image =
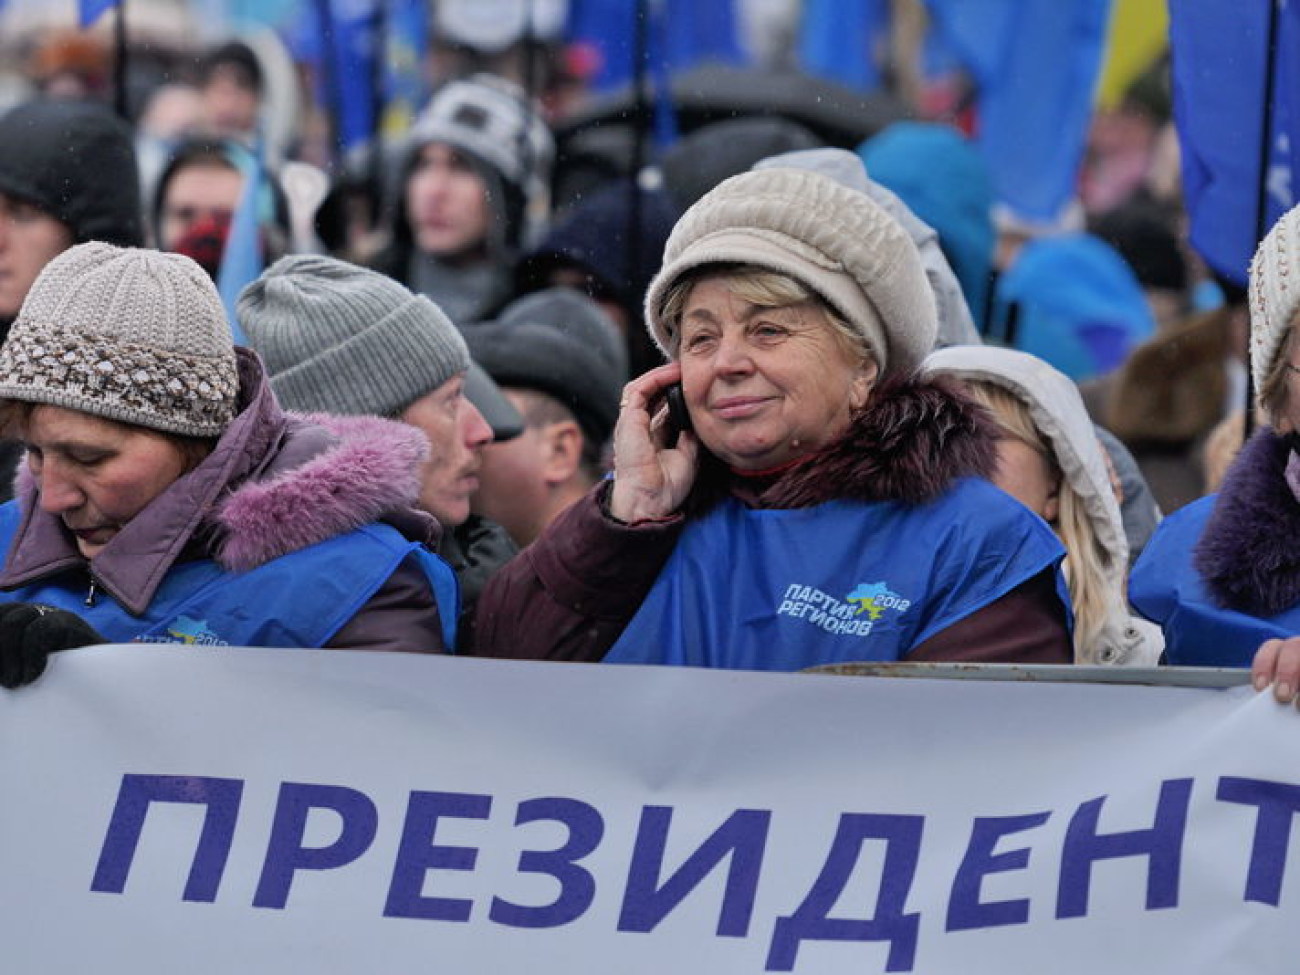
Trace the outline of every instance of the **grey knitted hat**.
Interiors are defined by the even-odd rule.
[[[0,399],[48,404],[179,435],[201,437],[219,437],[236,413],[238,378],[231,333],[221,302],[211,278],[192,260],[181,255],[91,242],[74,246],[48,263],[34,282],[0,352]]]
[[[866,339],[883,372],[905,374],[914,370],[933,346],[937,328],[937,309],[917,248],[901,225],[870,197],[819,173],[793,168],[773,168],[744,173],[725,180],[692,206],[679,220],[665,248],[662,267],[648,288],[645,303],[646,320],[651,333],[664,352],[675,356],[672,324],[663,318],[663,302],[674,281],[695,268],[722,263],[749,264],[792,276],[823,298]]]
[[[236,313],[252,347],[263,359],[274,391],[285,407],[294,411],[358,415],[395,416],[409,404],[470,367],[469,349],[458,331],[436,305],[383,274],[326,256],[302,254],[283,257],[240,292]]]

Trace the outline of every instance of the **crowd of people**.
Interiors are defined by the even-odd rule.
[[[901,120],[840,146],[787,117],[751,116],[703,124],[657,158],[595,168],[556,140],[573,79],[540,94],[478,60],[440,80],[404,135],[326,175],[308,146],[273,159],[259,137],[267,71],[255,46],[232,39],[153,87],[132,123],[58,71],[0,117],[0,496],[0,684],[11,688],[39,678],[52,651],[103,642],[315,647],[778,670],[871,660],[1254,666],[1256,685],[1289,702],[1300,684],[1300,573],[1287,526],[1300,517],[1300,290],[1289,272],[1300,256],[1300,209],[1286,214],[1261,243],[1246,287],[1208,272],[1185,243],[1176,191],[1159,178],[1169,122],[1145,79],[1112,117],[1099,117],[1076,212],[1056,227],[1026,226],[997,211],[986,166],[970,140],[948,120]],[[222,304],[237,215],[252,212],[261,274]]]

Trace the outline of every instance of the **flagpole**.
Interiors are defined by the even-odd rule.
[[[636,0],[634,6],[634,61],[633,79],[635,102],[632,116],[634,124],[630,171],[627,252],[627,276],[633,281],[643,259],[642,235],[643,211],[640,171],[644,164],[646,137],[651,101],[647,94],[650,3],[646,0]],[[646,328],[635,328],[630,330],[628,354],[633,371],[652,366],[651,347]]]
[[[114,32],[115,59],[114,66],[114,104],[117,115],[125,121],[130,122],[127,71],[128,53],[125,8],[127,0],[118,0],[115,11]]]
[[[1276,91],[1276,67],[1278,12],[1278,0],[1269,0],[1269,12],[1266,31],[1265,60],[1265,79],[1259,155],[1255,232],[1255,247],[1262,240],[1268,230],[1268,187],[1274,116],[1274,103]],[[1255,393],[1251,370],[1246,371],[1246,395],[1243,440],[1249,438],[1253,429],[1253,404]],[[1250,357],[1248,346],[1245,351],[1247,363]]]

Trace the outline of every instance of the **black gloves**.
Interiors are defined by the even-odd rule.
[[[0,604],[0,686],[11,689],[33,682],[43,673],[49,654],[56,651],[106,642],[104,638],[82,619],[71,612],[40,604],[13,602]]]

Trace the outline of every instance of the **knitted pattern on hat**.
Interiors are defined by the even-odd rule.
[[[1296,265],[1300,254],[1300,205],[1281,216],[1261,242],[1252,261],[1249,278],[1250,336],[1250,364],[1255,391],[1261,390],[1300,306],[1300,268]]]
[[[92,242],[73,247],[49,262],[36,279],[0,351],[0,398],[53,405],[118,421],[185,436],[212,437],[221,435],[236,412],[238,381],[232,339],[222,305],[212,281],[196,263],[183,255]]]
[[[653,338],[668,355],[675,355],[671,324],[663,319],[662,304],[671,285],[693,268],[722,263],[750,264],[788,275],[812,289],[863,335],[884,372],[903,374],[913,371],[932,347],[937,330],[937,310],[918,250],[904,229],[873,199],[818,173],[797,169],[773,168],[744,173],[724,181],[688,210],[677,224],[665,248],[663,267],[650,285],[645,300],[646,319]]]
[[[469,368],[469,352],[462,336],[435,304],[384,275],[331,257],[302,254],[281,258],[241,292],[237,304],[237,315],[252,348],[262,357],[277,397],[288,410],[353,415],[395,416],[413,402]]]

